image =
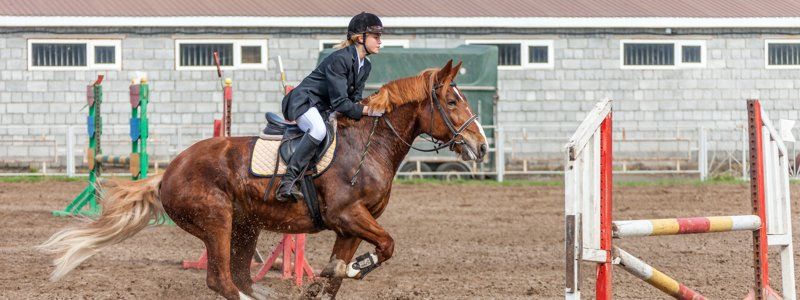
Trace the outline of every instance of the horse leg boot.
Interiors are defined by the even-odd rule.
[[[300,177],[315,154],[317,148],[321,141],[317,141],[307,133],[303,135],[303,136],[289,162],[286,169],[286,172],[281,180],[277,193],[276,199],[281,202],[285,202],[290,200],[295,201],[300,198],[302,198],[302,194],[296,184],[297,179]]]

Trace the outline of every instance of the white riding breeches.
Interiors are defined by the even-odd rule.
[[[326,137],[327,131],[326,126],[322,117],[317,108],[312,106],[310,109],[296,119],[299,128],[318,141],[322,141]]]

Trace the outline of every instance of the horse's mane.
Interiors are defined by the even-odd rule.
[[[428,97],[429,87],[433,85],[434,74],[439,70],[435,68],[431,68],[424,70],[417,75],[398,79],[390,81],[383,85],[375,93],[361,100],[362,104],[379,109],[383,109],[387,113],[391,112],[395,107],[409,103],[425,101]],[[346,117],[342,114],[338,114],[337,121],[340,126],[347,127],[355,124],[355,120]]]
[[[369,106],[379,109],[384,109],[388,114],[394,107],[409,103],[423,101],[427,99],[428,91],[432,74],[438,70],[434,68],[424,70],[417,75],[409,77],[393,80],[385,84],[377,91],[373,94],[367,97],[363,102]]]

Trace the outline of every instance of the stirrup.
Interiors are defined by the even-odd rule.
[[[280,193],[282,189],[283,183],[281,183],[276,191],[276,200],[280,202],[298,201],[298,200],[303,198],[302,192],[300,191],[298,185],[297,187],[297,183],[285,183],[287,184],[291,184],[292,186],[289,194],[285,196]]]

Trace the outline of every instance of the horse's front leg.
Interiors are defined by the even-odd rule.
[[[380,226],[367,208],[361,205],[354,205],[342,211],[338,216],[338,219],[334,227],[338,230],[345,234],[357,237],[375,246],[377,257],[373,254],[369,253],[358,257],[356,261],[349,264],[345,268],[340,267],[334,267],[334,277],[362,278],[369,272],[393,256],[394,248],[394,242],[392,237]],[[341,274],[344,268],[346,274]]]
[[[328,283],[325,287],[324,292],[330,299],[335,299],[344,277],[345,279],[347,264],[353,257],[361,241],[358,237],[352,236],[337,235],[332,252],[329,264],[324,268],[320,276],[329,278]]]

